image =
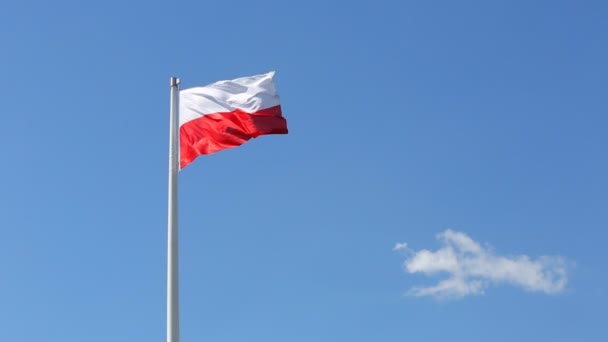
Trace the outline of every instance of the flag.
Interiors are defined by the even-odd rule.
[[[200,155],[211,154],[226,149],[239,146],[251,139],[261,135],[274,134],[288,134],[287,123],[282,114],[279,96],[276,91],[273,79],[275,72],[229,80],[221,81],[202,87],[197,87],[181,90],[179,96],[179,132],[180,168],[184,168]]]

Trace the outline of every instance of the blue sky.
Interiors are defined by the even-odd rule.
[[[605,244],[608,221],[607,101],[608,5],[601,1],[307,1],[155,2],[111,0],[91,3],[75,1],[4,1],[0,6],[0,93],[2,97],[0,126],[2,235],[0,242],[0,341],[165,341],[165,270],[169,76],[179,76],[185,88],[273,70],[291,134],[258,138],[243,146],[197,160],[180,173],[181,341],[541,341],[604,340],[608,285]],[[424,290],[455,279],[442,296],[424,295]]]

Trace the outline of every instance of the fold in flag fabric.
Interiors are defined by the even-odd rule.
[[[276,91],[273,79],[275,72],[229,80],[221,81],[202,87],[191,88],[180,91],[179,105],[180,169],[184,168],[200,155],[211,154],[226,149],[239,146],[251,139],[261,135],[274,134],[288,134],[287,122],[282,115],[279,96]]]

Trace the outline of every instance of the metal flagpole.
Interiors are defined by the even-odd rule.
[[[168,189],[168,234],[167,275],[167,342],[179,342],[179,321],[178,254],[178,188],[179,154],[178,144],[179,136],[178,99],[178,91],[180,80],[175,77],[170,77],[170,121],[169,166]]]

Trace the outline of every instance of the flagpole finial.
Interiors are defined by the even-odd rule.
[[[180,79],[176,77],[171,77],[170,80],[170,86],[173,87],[174,87],[180,84]]]

